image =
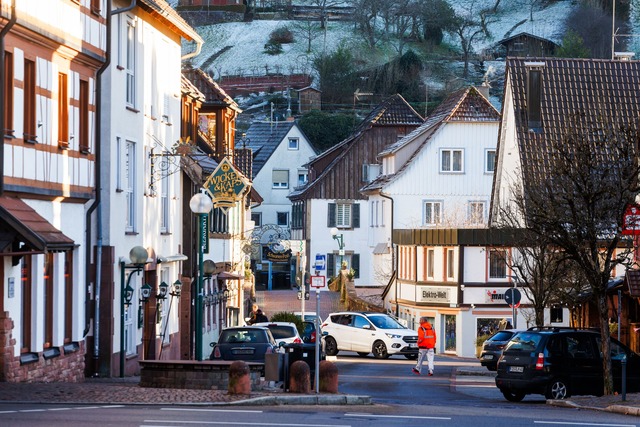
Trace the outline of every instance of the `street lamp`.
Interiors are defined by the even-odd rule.
[[[120,377],[124,377],[125,349],[124,329],[125,327],[125,314],[126,306],[129,306],[133,297],[134,291],[133,287],[130,284],[132,277],[143,269],[149,258],[148,252],[143,246],[135,246],[130,250],[129,257],[130,263],[129,267],[124,260],[120,260],[121,274],[121,297],[120,330]],[[125,271],[127,268],[134,269],[130,273],[125,285]]]
[[[339,230],[335,227],[334,227],[330,229],[330,233],[331,233],[333,239],[337,241],[339,248],[340,263],[339,264],[339,272],[342,268],[342,265],[344,253],[344,238],[342,233],[338,234]]]
[[[203,312],[203,301],[204,249],[208,242],[208,231],[207,222],[205,218],[209,213],[213,207],[213,202],[205,193],[196,193],[190,200],[189,205],[192,212],[198,215],[199,220],[198,229],[198,263],[199,269],[198,274],[195,310],[195,327],[196,331],[195,340],[195,352],[196,360],[203,361],[202,348],[202,344],[203,338],[202,334]]]

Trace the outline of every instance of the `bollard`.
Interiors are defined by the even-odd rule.
[[[310,370],[309,366],[304,360],[299,360],[292,363],[290,370],[290,384],[289,391],[296,393],[310,393]]]
[[[250,369],[246,362],[242,361],[234,361],[229,368],[229,373],[228,394],[250,394],[251,392]]]
[[[338,393],[338,370],[336,364],[330,361],[325,360],[320,362],[319,369],[319,392]]]
[[[626,354],[622,357],[621,361],[622,375],[622,384],[621,389],[622,387],[622,401],[626,401],[626,379],[627,359]]]

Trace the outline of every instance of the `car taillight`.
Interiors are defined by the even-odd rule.
[[[310,341],[311,343],[315,343],[316,341],[316,333],[314,332],[312,332],[310,336]]]
[[[268,347],[267,348],[267,349],[265,353],[268,354],[272,354],[274,353],[273,349],[274,348],[270,346]]]
[[[302,343],[302,340],[299,338],[295,338],[293,342],[296,343]]]
[[[213,353],[214,358],[221,358],[221,354],[220,349],[217,345],[214,349],[214,355]]]
[[[536,370],[542,370],[544,366],[544,355],[543,353],[539,353],[536,362]]]
[[[321,325],[321,329],[326,327],[328,324],[329,323],[324,323]]]

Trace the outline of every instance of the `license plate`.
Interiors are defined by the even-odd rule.
[[[254,350],[252,349],[235,349],[237,350],[233,350],[232,353],[238,355],[250,355],[254,353]]]
[[[522,366],[510,366],[509,368],[509,372],[522,373],[523,373],[524,369],[524,367]]]
[[[494,356],[490,354],[486,354],[488,355],[484,355],[483,359],[488,360],[493,360]]]
[[[409,348],[417,348],[417,344],[410,343],[409,346]]]

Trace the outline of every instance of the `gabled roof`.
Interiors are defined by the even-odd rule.
[[[372,110],[358,126],[351,135],[344,140],[310,160],[308,164],[311,167],[320,161],[329,161],[330,163],[314,180],[303,187],[295,189],[288,198],[299,197],[319,183],[348,151],[360,140],[365,132],[373,127],[382,126],[419,126],[424,121],[421,115],[415,111],[400,94],[396,94],[384,100]]]
[[[510,58],[506,59],[505,80],[505,88],[510,88],[512,99],[517,141],[519,148],[522,179],[525,184],[537,182],[538,178],[547,174],[548,161],[550,153],[546,141],[560,140],[566,132],[566,127],[572,115],[582,113],[587,121],[590,117],[594,119],[603,112],[610,118],[625,124],[637,123],[640,112],[640,61],[629,61],[594,59],[538,58]],[[540,107],[542,127],[536,132],[530,131],[527,113],[527,89],[528,63],[534,64],[542,70],[541,97]],[[497,149],[499,153],[503,141],[499,140]],[[494,176],[494,186],[498,176]],[[502,119],[501,128],[505,125]]]
[[[146,10],[157,17],[158,19],[163,20],[175,28],[180,35],[191,41],[197,41],[203,44],[203,40],[200,36],[165,0],[137,0],[138,5],[143,9]]]
[[[423,124],[379,154],[380,157],[388,156],[398,151],[403,147],[420,137],[424,137],[424,141],[420,144],[405,164],[400,167],[396,173],[381,176],[364,187],[360,191],[367,192],[381,189],[386,184],[393,181],[402,174],[421,150],[433,137],[443,124],[450,122],[499,122],[500,114],[486,98],[473,86],[459,90],[448,96],[427,118]]]
[[[294,121],[282,121],[278,122],[253,122],[245,134],[246,147],[252,149],[253,153],[253,168],[252,179],[254,179],[283,140],[290,131],[296,125]],[[241,141],[236,140],[236,146]]]
[[[187,77],[193,84],[196,88],[204,94],[206,104],[218,106],[232,109],[239,113],[242,112],[238,105],[212,78],[199,68],[193,68],[189,65],[185,65],[182,71],[183,75]]]
[[[557,43],[556,43],[549,39],[542,37],[526,32],[521,32],[511,36],[503,39],[496,42],[496,44],[501,45],[503,45],[514,39],[522,37],[526,37],[535,39],[541,41],[550,43],[557,46]]]

